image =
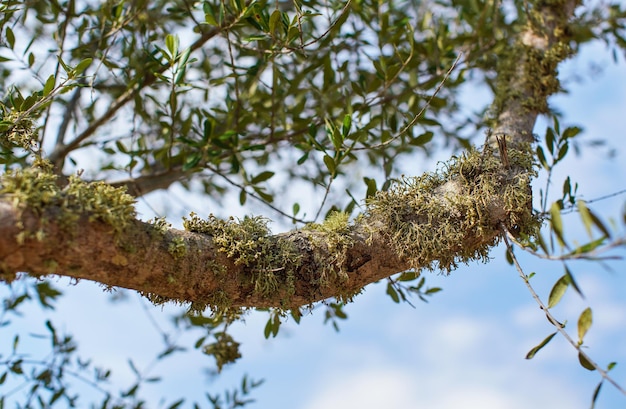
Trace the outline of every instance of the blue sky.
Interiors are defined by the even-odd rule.
[[[214,362],[196,351],[171,357],[153,368],[152,375],[163,375],[163,382],[144,390],[152,399],[150,407],[158,407],[162,396],[170,403],[180,397],[203,402],[204,392],[216,393],[239,383],[243,373],[266,382],[253,395],[258,401],[249,408],[315,409],[320,408],[457,408],[478,409],[548,407],[587,408],[599,376],[579,366],[574,350],[558,336],[531,361],[523,359],[528,350],[553,331],[513,268],[504,261],[504,247],[493,249],[491,263],[466,265],[446,276],[426,273],[428,286],[441,286],[444,291],[434,296],[428,304],[413,299],[414,308],[407,304],[395,305],[385,293],[385,284],[372,284],[346,310],[350,319],[340,323],[340,333],[323,324],[323,309],[315,310],[298,325],[289,320],[275,339],[265,340],[262,335],[267,315],[255,312],[233,326],[233,335],[242,345],[243,358],[233,366],[227,367],[219,378],[208,378],[203,371]],[[584,81],[571,84],[571,94],[554,98],[551,102],[564,112],[563,126],[576,125],[584,127],[583,139],[605,139],[618,153],[612,161],[606,157],[606,149],[585,150],[580,158],[572,154],[553,177],[553,191],[558,193],[565,175],[579,183],[579,194],[587,200],[626,189],[626,165],[623,139],[626,129],[626,74],[624,64],[615,65],[603,47],[590,48],[561,69],[564,80],[580,73]],[[148,367],[163,346],[154,325],[167,329],[175,307],[153,307],[132,292],[124,302],[111,304],[101,288],[86,281],[70,287],[64,279],[56,283],[65,293],[53,317],[58,328],[74,334],[79,342],[82,355],[112,369],[120,384],[129,385],[134,381],[126,360],[131,357],[140,369]],[[569,320],[568,330],[575,336],[575,322],[583,308],[593,307],[595,321],[586,339],[589,354],[603,366],[612,361],[619,362],[612,374],[621,385],[626,385],[626,263],[619,261],[610,263],[610,272],[593,263],[574,263],[570,265],[586,297],[584,301],[571,290],[554,310],[557,319]],[[543,262],[517,251],[526,273],[537,272],[532,284],[545,300],[553,283],[564,273],[559,262]],[[35,308],[14,326],[0,331],[0,351],[7,351],[10,330],[22,328],[24,332],[43,332],[44,316]],[[624,226],[620,221],[625,195],[592,204],[592,208],[605,219],[615,218],[623,237]],[[603,409],[625,408],[626,398],[606,384],[596,406]],[[581,241],[586,237],[576,214],[565,216],[566,232],[574,232]],[[602,73],[590,79],[586,73],[590,61],[604,68]],[[191,347],[198,334],[181,336],[179,343]],[[542,136],[546,122],[542,121],[535,130]],[[543,188],[545,174],[534,185]],[[623,249],[613,254],[626,255]],[[249,209],[235,210],[246,214]],[[36,349],[38,341],[30,340]]]

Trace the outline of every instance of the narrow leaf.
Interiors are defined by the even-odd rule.
[[[11,28],[9,27],[7,27],[5,31],[5,35],[8,45],[9,43],[9,48],[13,49],[14,48],[15,40],[15,36]]]
[[[77,66],[72,70],[71,75],[72,76],[77,76],[82,74],[88,67],[92,62],[93,58],[86,58],[79,62]]]
[[[576,136],[582,132],[582,128],[580,128],[575,126],[573,127],[569,127],[565,129],[562,135],[562,139],[567,139],[572,138]]]
[[[560,212],[561,208],[558,203],[559,202],[554,202],[551,207],[550,212],[552,229],[556,236],[559,243],[562,247],[566,247],[565,241],[563,235],[563,225],[561,216]]]
[[[595,404],[599,395],[603,382],[603,380],[599,382],[599,383],[595,389],[592,398],[591,409],[593,409],[595,408]]]
[[[553,308],[561,299],[570,284],[570,277],[566,274],[559,278],[553,286],[549,296],[548,303],[548,308]]]
[[[43,89],[43,96],[46,96],[50,94],[54,88],[56,79],[54,75],[50,75],[46,81],[46,82]]]
[[[566,275],[569,277],[570,283],[574,289],[583,299],[585,298],[582,292],[582,291],[575,280],[574,277],[566,264],[564,267]]]
[[[409,141],[409,144],[415,146],[422,146],[429,142],[433,139],[434,133],[431,131],[427,131],[422,134],[414,138]]]
[[[607,238],[611,238],[611,234],[609,231],[603,223],[595,214],[595,213],[588,209],[590,215],[593,221],[596,226]]]
[[[323,159],[326,166],[328,170],[332,177],[336,176],[335,175],[336,170],[335,163],[333,159],[333,158],[328,155],[325,155]]]
[[[578,355],[579,363],[586,369],[590,371],[594,371],[596,369],[592,363],[583,355],[580,352]]]
[[[176,56],[178,52],[179,38],[175,35],[169,34],[166,36],[165,43],[166,47],[172,57]]]
[[[395,303],[399,303],[400,301],[400,299],[397,292],[394,288],[392,284],[393,283],[388,283],[386,292],[392,299]]]
[[[581,314],[578,320],[578,335],[579,339],[578,342],[581,346],[583,343],[583,339],[592,324],[592,311],[588,306]]]
[[[257,184],[267,180],[271,178],[274,174],[274,172],[270,171],[265,171],[252,178],[251,183],[253,184]]]
[[[349,134],[351,127],[352,119],[350,115],[347,113],[344,117],[342,125],[342,138],[345,139]]]
[[[550,342],[553,337],[558,333],[554,332],[543,340],[542,342],[530,350],[527,354],[525,358],[528,359],[532,359],[536,354],[541,349]]]

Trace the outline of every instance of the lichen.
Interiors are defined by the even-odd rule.
[[[547,98],[560,90],[560,85],[557,68],[560,62],[571,56],[573,52],[570,46],[571,34],[569,16],[565,14],[566,5],[564,0],[555,0],[548,2],[542,2],[528,11],[526,25],[520,29],[540,42],[545,42],[546,48],[532,44],[524,44],[524,35],[507,50],[502,52],[498,57],[497,77],[494,101],[491,108],[491,118],[497,118],[507,102],[513,99],[519,99],[522,107],[530,112],[543,113],[549,112]],[[553,19],[549,25],[545,24],[544,18]],[[554,27],[552,32],[548,32],[547,26]],[[548,39],[553,43],[548,46]]]
[[[19,147],[25,150],[33,152],[37,151],[38,142],[36,138],[35,125],[34,120],[26,116],[25,117],[23,112],[15,111],[9,111],[6,107],[2,105],[0,115],[2,115],[0,126],[0,144],[8,148]]]
[[[509,150],[509,157],[513,170],[504,168],[500,160],[487,149],[483,152],[471,150],[445,164],[441,171],[416,177],[405,177],[385,192],[380,192],[368,202],[368,215],[373,233],[380,234],[394,250],[397,255],[407,261],[412,269],[440,269],[448,273],[460,263],[466,263],[472,260],[487,260],[489,249],[497,242],[500,232],[499,222],[503,223],[511,230],[532,236],[537,232],[540,223],[532,212],[529,184],[535,172],[529,151]],[[494,217],[493,212],[498,212],[501,217]]]
[[[294,244],[279,236],[272,236],[267,224],[268,220],[261,217],[245,217],[239,220],[231,217],[227,220],[221,220],[212,215],[206,219],[202,219],[192,212],[188,218],[184,218],[183,224],[186,230],[199,233],[205,234],[211,237],[219,252],[225,253],[237,266],[242,266],[249,284],[253,284],[255,293],[263,297],[269,298],[280,296],[286,304],[294,292],[294,275],[300,265],[300,257]]]
[[[168,248],[168,252],[176,259],[184,257],[187,253],[187,248],[183,237],[176,237],[170,242]]]
[[[317,247],[326,246],[326,251],[317,251],[315,263],[321,267],[321,273],[319,276],[319,286],[334,286],[340,288],[348,279],[348,275],[346,269],[346,258],[347,252],[353,244],[353,239],[350,234],[353,229],[347,213],[339,212],[332,212],[323,223],[311,223],[305,226],[306,230],[319,232],[324,234],[317,236],[312,236],[312,240]]]
[[[0,177],[0,196],[10,200],[15,207],[22,210],[26,209],[43,216],[45,208],[55,206],[61,211],[58,217],[59,225],[69,231],[73,231],[79,218],[83,215],[88,215],[90,221],[98,220],[111,226],[115,232],[120,232],[135,220],[134,198],[126,193],[123,188],[115,188],[103,182],[85,182],[77,176],[70,176],[68,184],[63,188],[59,187],[56,176],[51,171],[51,166],[48,161],[38,160],[30,168],[19,170],[9,170]],[[44,238],[42,232],[39,230],[27,233],[28,237]],[[43,217],[40,223],[44,226],[47,221]]]

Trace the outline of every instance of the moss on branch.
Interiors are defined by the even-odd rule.
[[[491,154],[488,147],[482,152],[471,150],[445,163],[440,172],[428,173],[418,177],[406,177],[395,183],[387,192],[380,192],[368,202],[368,214],[374,234],[382,235],[400,258],[406,259],[412,269],[439,269],[449,272],[456,267],[459,262],[466,263],[473,260],[487,260],[489,249],[497,242],[500,232],[500,223],[504,223],[510,230],[533,236],[541,224],[532,211],[530,181],[535,175],[529,146],[524,150],[509,150],[511,168],[505,168],[499,158]]]

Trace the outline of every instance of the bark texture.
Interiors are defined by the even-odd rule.
[[[577,3],[565,1],[536,4],[530,11],[529,25],[501,63],[496,100],[492,112],[493,132],[482,152],[475,151],[449,162],[442,172],[408,179],[370,201],[366,213],[351,224],[340,214],[325,223],[279,235],[271,235],[262,219],[220,221],[213,218],[204,220],[192,215],[186,222],[187,232],[135,220],[131,197],[117,190],[73,182],[61,190],[53,181],[41,182],[48,177],[44,170],[33,170],[29,176],[9,174],[3,176],[0,200],[0,277],[9,281],[22,271],[37,276],[57,274],[140,291],[156,301],[173,300],[222,307],[235,306],[292,308],[331,297],[350,298],[366,285],[407,269],[453,269],[457,263],[486,258],[490,247],[497,242],[502,224],[519,233],[532,234],[539,225],[530,208],[530,183],[533,173],[531,142],[536,117],[547,110],[547,97],[559,89],[556,69],[559,62],[569,56],[567,23]]]

